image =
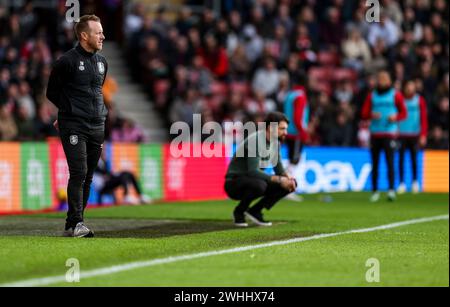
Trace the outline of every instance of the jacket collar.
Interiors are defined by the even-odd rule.
[[[88,57],[92,57],[95,53],[92,53],[87,51],[82,47],[80,43],[78,43],[75,48],[78,52],[84,56]]]

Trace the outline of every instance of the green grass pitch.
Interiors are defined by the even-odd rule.
[[[119,206],[87,210],[86,223],[96,231],[94,239],[60,238],[64,221],[64,213],[0,217],[0,284],[52,276],[64,276],[67,270],[66,260],[73,257],[79,260],[81,272],[139,261],[227,249],[289,239],[377,226],[414,219],[448,214],[448,194],[401,195],[394,204],[383,200],[375,204],[368,203],[368,193],[338,193],[332,195],[334,200],[328,203],[320,202],[320,195],[307,195],[302,203],[280,201],[265,217],[275,223],[271,228],[253,227],[238,229],[233,226],[230,219],[234,202],[228,201],[165,203],[140,206]],[[78,283],[56,282],[49,286],[449,286],[449,225],[446,219],[363,233],[356,233],[287,244],[150,266],[104,275],[84,278]],[[366,282],[366,262],[371,257],[379,260],[380,283]]]

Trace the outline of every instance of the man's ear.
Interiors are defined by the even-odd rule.
[[[88,40],[88,33],[83,31],[82,33],[81,31],[81,38],[85,40]]]

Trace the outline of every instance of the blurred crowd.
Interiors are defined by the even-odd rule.
[[[53,62],[65,52],[75,46],[76,40],[73,30],[73,24],[66,20],[67,7],[64,0],[59,0],[57,7],[33,7],[33,1],[26,1],[22,7],[8,7],[0,5],[0,141],[28,141],[41,140],[58,135],[53,123],[57,116],[57,109],[45,96],[47,84]],[[107,139],[118,141],[145,141],[143,133],[135,125],[132,120],[118,117],[115,113],[114,106],[114,94],[117,90],[118,84],[110,75],[105,81],[103,90],[105,103],[110,111],[106,128]],[[94,4],[102,4],[104,8],[108,1],[88,1],[82,1],[83,13],[96,12]],[[108,36],[113,38],[112,27],[105,27],[105,31],[109,31]]]
[[[201,113],[203,122],[258,121],[268,112],[283,109],[285,95],[293,86],[301,84],[306,87],[311,113],[308,129],[311,145],[344,146],[367,146],[369,140],[368,123],[360,120],[360,109],[366,96],[375,87],[375,73],[381,69],[388,69],[392,74],[395,86],[400,89],[403,82],[412,79],[427,102],[430,125],[428,147],[437,149],[448,148],[449,75],[448,71],[449,49],[448,3],[444,0],[380,0],[382,10],[379,23],[366,22],[366,0],[263,0],[221,1],[220,15],[206,6],[201,12],[193,12],[188,5],[199,5],[206,1],[188,1],[174,16],[169,7],[161,6],[155,10],[137,2],[123,18],[123,32],[119,35],[106,34],[107,38],[122,39],[133,78],[142,83],[169,127],[174,121],[183,121],[192,125],[193,113]],[[57,111],[45,97],[45,90],[52,64],[61,54],[74,46],[75,39],[71,24],[65,20],[65,1],[58,1],[58,7],[51,9],[34,9],[32,1],[27,1],[24,6],[16,9],[0,6],[0,140],[37,140],[57,135],[52,125]],[[111,111],[107,126],[107,138],[116,140],[146,141],[130,119],[118,118],[114,110],[114,93],[119,85],[110,77],[104,87],[105,101]],[[113,32],[112,14],[104,14],[103,24],[106,32]],[[122,0],[104,0],[99,2],[104,10],[112,5],[122,4]]]
[[[367,146],[369,140],[368,123],[359,119],[360,108],[366,96],[375,86],[375,73],[382,69],[389,69],[398,90],[405,80],[415,80],[420,93],[425,97],[428,107],[430,129],[428,147],[433,148],[448,148],[448,119],[449,93],[448,56],[449,50],[448,5],[445,0],[407,0],[401,1],[381,0],[382,9],[379,23],[366,22],[366,0],[257,0],[231,1],[223,0],[220,15],[207,8],[199,12],[192,12],[187,6],[180,9],[176,18],[169,18],[169,13],[163,5],[150,15],[143,4],[137,4],[125,18],[124,30],[129,61],[135,78],[141,81],[148,90],[161,114],[166,117],[168,126],[175,121],[183,121],[192,124],[193,113],[201,113],[203,121],[259,121],[269,110],[282,110],[286,92],[297,84],[306,86],[311,113],[308,129],[312,145],[347,146]],[[199,4],[205,1],[186,1],[186,4]]]
[[[44,30],[36,31],[39,23],[38,17],[30,2],[18,11],[12,12],[7,8],[0,6],[0,139],[6,141],[18,140],[23,141],[40,139],[57,134],[52,125],[56,112],[55,108],[46,100],[45,95],[46,84],[51,70],[51,65],[54,57],[47,40]]]

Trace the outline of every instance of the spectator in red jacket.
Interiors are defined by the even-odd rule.
[[[206,34],[204,41],[204,47],[199,50],[198,53],[203,59],[204,65],[211,71],[213,75],[222,80],[224,80],[228,72],[228,59],[225,48],[219,46],[217,40],[213,34]]]

